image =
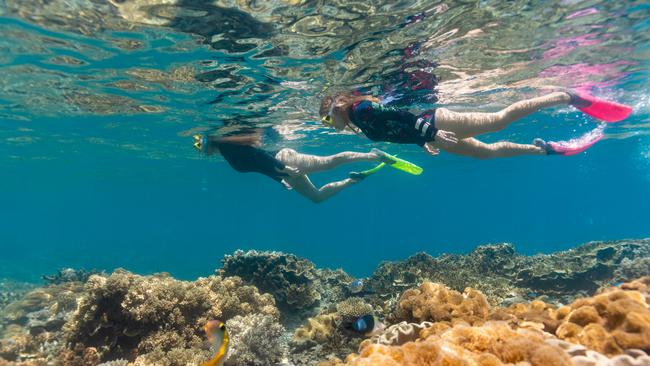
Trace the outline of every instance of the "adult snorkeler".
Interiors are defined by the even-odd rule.
[[[341,131],[348,128],[357,133],[361,132],[371,140],[408,144],[416,144],[432,155],[439,154],[439,149],[456,154],[481,159],[527,155],[572,155],[585,150],[603,137],[602,129],[597,129],[585,135],[580,139],[567,142],[547,142],[541,139],[535,139],[533,144],[520,144],[506,141],[491,143],[484,143],[473,137],[480,135],[501,130],[517,120],[546,107],[565,104],[569,104],[594,117],[609,122],[615,122],[625,119],[632,112],[630,107],[596,98],[588,95],[569,92],[555,92],[543,96],[517,102],[498,112],[490,113],[461,113],[442,108],[426,111],[418,116],[407,111],[384,106],[379,99],[366,95],[355,95],[351,93],[340,93],[333,96],[327,96],[322,99],[319,112],[323,124]]]
[[[204,135],[194,135],[194,146],[200,151],[208,155],[221,154],[231,167],[240,172],[256,172],[265,175],[282,184],[288,189],[292,189],[313,202],[319,203],[328,199],[345,188],[357,183],[379,169],[373,169],[363,172],[351,172],[349,178],[327,184],[317,189],[306,174],[331,170],[343,164],[359,162],[382,162],[387,160],[386,156],[391,157],[382,151],[375,149],[367,153],[347,151],[328,156],[321,156],[302,154],[290,148],[284,148],[278,151],[269,151],[261,149],[262,132],[259,128],[248,132],[225,136]],[[391,159],[387,162],[393,163]]]

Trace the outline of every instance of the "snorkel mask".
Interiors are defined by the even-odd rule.
[[[321,119],[322,124],[329,127],[334,127],[334,121],[332,115],[334,107],[334,99],[332,99],[327,115],[323,116]]]
[[[193,134],[193,141],[194,139],[193,145],[199,152],[206,153],[207,148],[206,143],[206,139],[204,135],[195,134],[194,136]]]

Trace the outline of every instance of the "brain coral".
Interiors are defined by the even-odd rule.
[[[491,309],[486,297],[480,292],[468,287],[462,294],[448,288],[444,284],[425,282],[418,288],[406,290],[401,297],[397,307],[396,318],[414,322],[430,321],[435,322],[446,321],[450,322],[463,321],[472,324],[476,322],[484,321],[488,316]]]
[[[80,345],[96,348],[102,360],[121,358],[133,360],[137,357],[140,364],[152,363],[163,365],[198,363],[211,353],[204,347],[205,338],[201,327],[208,319],[229,319],[235,316],[257,313],[278,318],[279,314],[271,295],[259,293],[255,287],[245,286],[239,278],[214,276],[190,282],[176,280],[167,275],[139,276],[119,269],[109,277],[92,276],[86,284],[86,294],[82,299],[77,310],[65,327],[66,341],[72,349],[78,349]]]

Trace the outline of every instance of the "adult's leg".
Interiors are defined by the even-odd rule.
[[[284,179],[296,192],[316,203],[322,202],[328,199],[343,189],[358,182],[358,181],[349,178],[339,181],[329,183],[321,187],[320,189],[316,188],[306,175],[294,177]]]
[[[445,108],[437,108],[435,115],[435,124],[436,128],[454,132],[458,138],[464,138],[471,137],[486,133],[499,131],[518,119],[535,112],[542,108],[563,104],[568,104],[571,98],[569,94],[564,92],[555,92],[544,96],[521,101],[515,103],[498,112],[490,113],[466,113],[454,112]]]
[[[457,144],[445,146],[439,145],[434,142],[430,143],[432,147],[441,149],[454,154],[481,159],[497,158],[510,157],[524,155],[546,155],[546,150],[542,147],[530,144],[519,144],[505,141],[492,143],[485,143],[473,138],[460,139]]]
[[[380,157],[374,153],[344,152],[328,156],[320,156],[304,154],[299,153],[292,149],[286,148],[279,151],[275,157],[285,165],[299,169],[302,173],[307,174],[315,172],[323,171],[332,169],[340,165],[348,163],[368,161],[380,161]]]

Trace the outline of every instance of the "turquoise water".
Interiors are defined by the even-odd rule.
[[[0,0],[0,166],[3,172],[0,187],[0,276],[32,281],[61,267],[124,268],[141,273],[165,271],[184,279],[210,274],[225,253],[250,248],[288,251],[309,258],[319,266],[341,267],[357,277],[369,274],[381,260],[399,259],[419,251],[462,253],[484,243],[513,242],[522,253],[551,252],[588,241],[650,237],[650,152],[648,92],[650,6],[644,2],[554,1],[553,5],[495,1],[473,2],[304,2],[298,6],[285,2],[219,2],[220,6],[191,1],[126,1],[114,3],[87,1],[28,2]],[[445,154],[431,158],[414,146],[376,144],[352,135],[336,134],[322,128],[317,119],[318,101],[324,89],[365,88],[379,94],[404,61],[404,50],[416,42],[421,69],[441,80],[428,95],[450,109],[492,111],[521,99],[538,95],[555,87],[586,87],[596,94],[634,106],[635,112],[626,122],[606,126],[606,138],[586,152],[572,157],[527,157],[482,161]],[[318,155],[380,147],[421,165],[426,171],[418,178],[387,169],[318,206],[260,175],[236,173],[220,158],[203,158],[192,149],[191,134],[235,123],[259,126],[275,131],[268,148],[288,147]],[[570,108],[548,108],[483,139],[529,142],[535,137],[570,139],[596,127],[595,121]],[[311,177],[322,184],[369,165],[359,164]],[[435,100],[421,94],[412,110],[434,107]]]

